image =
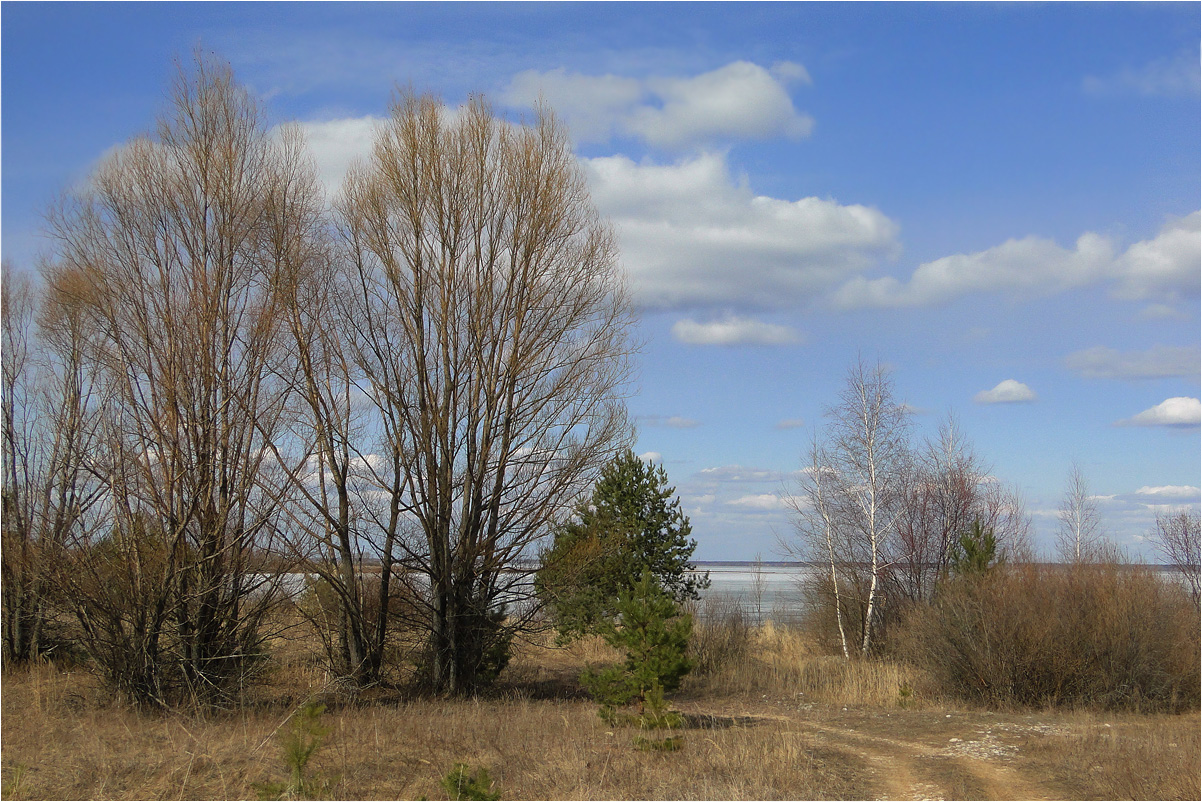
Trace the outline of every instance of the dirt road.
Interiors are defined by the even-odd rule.
[[[745,725],[757,721],[806,738],[816,754],[845,765],[860,798],[899,800],[1030,800],[1140,797],[1133,774],[1176,770],[1189,778],[1192,755],[1197,753],[1197,717],[1152,719],[1135,717],[971,711],[850,709],[816,705],[794,705],[766,700],[762,705],[751,704],[729,721]],[[1187,799],[1197,785],[1197,774],[1182,786]]]

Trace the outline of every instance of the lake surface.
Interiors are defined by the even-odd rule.
[[[759,623],[768,620],[784,625],[798,623],[806,611],[802,588],[803,583],[812,577],[826,574],[824,567],[791,563],[717,562],[696,562],[695,574],[709,573],[710,587],[702,591],[698,614],[722,614],[736,606],[750,622]],[[297,595],[304,591],[306,579],[304,574],[291,574],[282,577],[281,586],[286,593]],[[513,603],[522,604],[517,598],[529,596],[531,578],[529,573],[514,585]],[[1184,577],[1174,569],[1163,566],[1148,566],[1172,581],[1184,581]]]
[[[764,563],[757,567],[754,563],[738,562],[697,563],[697,573],[708,572],[711,584],[702,594],[703,608],[719,609],[726,604],[736,605],[751,622],[758,623],[767,620],[780,624],[796,623],[805,611],[801,588],[804,581],[820,572],[820,568],[805,565]]]

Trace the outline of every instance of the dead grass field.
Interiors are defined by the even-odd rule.
[[[680,752],[643,752],[632,747],[634,731],[606,726],[573,681],[585,664],[615,657],[593,641],[562,650],[523,644],[499,687],[486,697],[469,700],[420,699],[381,689],[351,699],[329,691],[315,654],[295,646],[279,652],[280,667],[244,710],[203,716],[140,712],[106,699],[92,676],[45,665],[3,677],[2,775],[4,799],[255,799],[260,784],[287,778],[276,735],[299,704],[312,694],[326,702],[329,734],[310,767],[331,784],[330,797],[341,799],[446,799],[438,781],[458,762],[487,768],[502,798],[563,799],[1199,799],[1200,715],[1152,716],[1048,712],[992,712],[951,707],[924,694],[922,679],[890,663],[852,663],[813,654],[801,636],[769,627],[752,634],[749,648],[706,676],[690,679],[674,701],[687,720]]]

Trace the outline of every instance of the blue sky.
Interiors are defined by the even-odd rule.
[[[1077,460],[1090,484],[1109,535],[1138,554],[1153,555],[1140,540],[1157,511],[1199,503],[1199,289],[1200,129],[1198,4],[352,4],[81,4],[5,3],[1,8],[3,257],[11,266],[31,266],[44,248],[40,214],[59,192],[81,180],[105,151],[152,126],[176,57],[187,59],[197,45],[221,55],[280,121],[301,121],[329,186],[363,149],[396,84],[437,93],[452,105],[479,91],[515,120],[542,94],[568,123],[598,206],[617,226],[646,341],[631,409],[639,421],[638,452],[660,454],[691,518],[700,559],[768,558],[791,529],[780,498],[792,492],[806,443],[858,354],[891,365],[897,395],[915,408],[916,435],[930,433],[952,412],[996,476],[1022,491],[1040,545],[1049,545],[1070,464]]]

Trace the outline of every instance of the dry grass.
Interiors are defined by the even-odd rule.
[[[668,755],[642,753],[630,747],[634,732],[606,727],[597,716],[595,704],[571,700],[536,700],[515,696],[485,700],[423,700],[336,706],[324,717],[332,732],[311,765],[322,777],[339,779],[332,792],[338,798],[407,799],[444,796],[438,782],[457,762],[486,767],[505,798],[821,798],[845,795],[850,787],[844,768],[817,749],[809,737],[776,721],[685,730],[685,750]],[[255,784],[286,778],[274,735],[290,709],[252,710],[203,718],[139,713],[122,706],[76,700],[79,678],[44,667],[5,679],[3,775],[5,798],[128,799],[256,798]]]
[[[3,798],[122,799],[256,799],[259,784],[287,779],[276,734],[292,712],[313,695],[326,702],[330,735],[310,765],[340,799],[446,798],[438,782],[457,763],[487,768],[503,798],[614,799],[660,798],[749,799],[893,798],[935,793],[1004,798],[1022,789],[1050,797],[1198,798],[1198,716],[1101,718],[1077,714],[1002,715],[944,707],[919,695],[918,710],[901,709],[900,686],[920,687],[923,679],[896,663],[844,661],[818,654],[806,636],[770,626],[751,631],[742,650],[734,650],[708,674],[692,679],[675,701],[687,720],[681,752],[643,752],[632,747],[635,731],[605,726],[574,680],[585,664],[615,660],[619,656],[596,639],[553,649],[548,638],[521,644],[498,690],[474,701],[413,698],[381,688],[351,698],[331,687],[311,643],[284,640],[275,645],[275,669],[244,709],[206,716],[144,713],[110,701],[92,677],[44,665],[3,677]],[[1005,720],[1014,726],[993,731],[1015,739],[995,767],[945,748],[965,746]]]
[[[770,621],[750,631],[744,649],[730,651],[729,658],[709,672],[690,678],[685,690],[691,696],[788,695],[810,703],[882,707],[916,706],[930,703],[934,698],[924,673],[912,667],[889,660],[845,660],[840,657],[823,653],[811,637],[800,629],[776,627]],[[708,640],[722,642],[729,639],[711,636]],[[708,623],[700,626],[721,627],[722,623]]]
[[[1062,730],[1031,738],[1024,750],[1025,755],[1044,770],[1065,799],[1171,799],[1194,800],[1202,798],[1202,778],[1199,767],[1199,756],[1202,751],[1199,716],[1196,712],[1181,716],[1156,716],[1080,714],[1068,717]]]

